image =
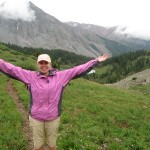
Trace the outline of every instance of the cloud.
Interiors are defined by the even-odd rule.
[[[29,1],[27,0],[19,0],[21,1],[15,0],[0,0],[0,16],[4,17],[4,18],[17,20],[20,19],[26,21],[31,21],[35,19],[36,17],[35,18],[35,13],[34,11],[30,9]]]
[[[140,26],[117,26],[116,31],[116,33],[123,34],[129,35],[127,36],[129,37],[133,37],[142,39],[146,40],[150,40],[150,34],[149,29],[146,25],[145,28]]]
[[[150,1],[148,0],[112,0],[114,1],[108,0],[77,0],[73,1],[67,0],[60,1],[62,0],[30,0],[32,2],[37,6],[47,13],[53,16],[54,16],[58,19],[63,22],[72,21],[82,23],[87,23],[107,27],[119,26],[118,30],[116,31],[122,34],[128,34],[135,37],[145,39],[150,39],[150,21],[148,20],[150,12],[149,5],[150,7]],[[15,19],[21,19],[27,21],[31,21],[35,19],[35,15],[34,11],[30,9],[29,4],[29,0],[4,0],[0,0],[0,16],[2,16],[6,18]]]
[[[150,22],[148,18],[149,18],[150,10],[149,8],[150,4],[150,0],[76,0],[72,1],[68,0],[29,0],[31,1],[36,5],[49,14],[56,17],[58,19],[63,22],[73,21],[75,22],[93,24],[106,27],[123,26],[127,27],[126,28],[123,32],[121,29],[120,33],[125,34],[130,34],[130,36],[132,36],[146,39],[150,39]]]

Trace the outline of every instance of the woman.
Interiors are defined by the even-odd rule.
[[[29,118],[31,129],[33,133],[33,138],[34,146],[35,150],[44,150],[46,146],[48,150],[56,150],[56,146],[57,134],[60,121],[61,109],[62,96],[64,89],[69,82],[73,79],[81,76],[85,74],[90,71],[93,67],[102,62],[108,59],[108,55],[104,54],[103,56],[99,56],[99,57],[84,64],[66,70],[60,71],[58,71],[52,68],[50,56],[46,54],[42,54],[38,56],[37,63],[39,70],[39,72],[26,70],[8,63],[1,59],[0,60],[0,71],[16,79],[21,81],[27,85],[30,93],[30,111]]]

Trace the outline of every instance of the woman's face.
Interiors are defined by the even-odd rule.
[[[39,62],[38,63],[38,67],[40,72],[44,74],[46,77],[49,73],[49,71],[51,67],[51,64],[48,62],[43,60]]]

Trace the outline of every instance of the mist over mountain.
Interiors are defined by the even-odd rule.
[[[117,31],[118,27],[105,28],[105,27],[88,24],[81,24],[74,22],[67,22],[63,23],[54,17],[46,13],[42,10],[30,2],[27,8],[30,13],[23,16],[24,13],[20,14],[16,11],[11,13],[15,15],[10,15],[6,8],[7,3],[3,3],[0,7],[0,42],[11,43],[24,47],[45,48],[50,50],[53,49],[60,49],[65,50],[79,54],[89,56],[95,57],[104,53],[107,53],[113,56],[118,55],[125,52],[130,51],[142,49],[150,49],[150,41],[130,37],[126,34],[121,34]]]

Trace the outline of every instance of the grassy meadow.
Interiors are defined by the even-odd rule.
[[[0,74],[0,150],[28,150],[28,142],[23,132],[22,127],[23,125],[21,116],[13,102],[12,98],[8,93],[6,89],[6,85],[8,78],[7,78],[3,75]]]
[[[60,150],[150,150],[150,101],[149,86],[141,88],[135,87],[129,90],[125,89],[119,89],[101,84],[81,78],[80,78],[70,82],[70,83],[66,88],[64,92],[63,98],[61,122],[57,144],[57,149]],[[22,119],[16,107],[6,89],[7,79],[9,79],[0,73],[0,127],[1,125],[0,134],[0,149],[5,150],[28,150],[28,143],[23,132],[22,127]],[[0,47],[0,57],[6,60],[15,64],[21,64],[23,63],[32,65],[36,65],[35,58],[24,56],[21,53],[14,54],[13,50],[8,50],[7,47],[5,49]],[[13,85],[17,89],[19,97],[25,106],[28,112],[29,104],[29,95],[24,84],[14,80]],[[143,92],[143,89],[147,91],[145,95]],[[23,56],[25,60],[21,61]]]
[[[77,79],[72,81],[66,89],[64,93],[63,100],[63,110],[61,119],[61,123],[59,131],[59,137],[57,142],[58,150],[100,150],[100,146],[103,149],[118,150],[135,150],[139,149],[148,150],[150,146],[150,115],[150,103],[148,95],[144,95],[140,92],[134,91],[130,91],[122,89],[118,89],[99,84],[94,82],[83,79]],[[24,101],[27,109],[28,109],[29,98],[25,91],[24,84],[21,84],[15,80],[14,85],[17,90],[20,98]]]

